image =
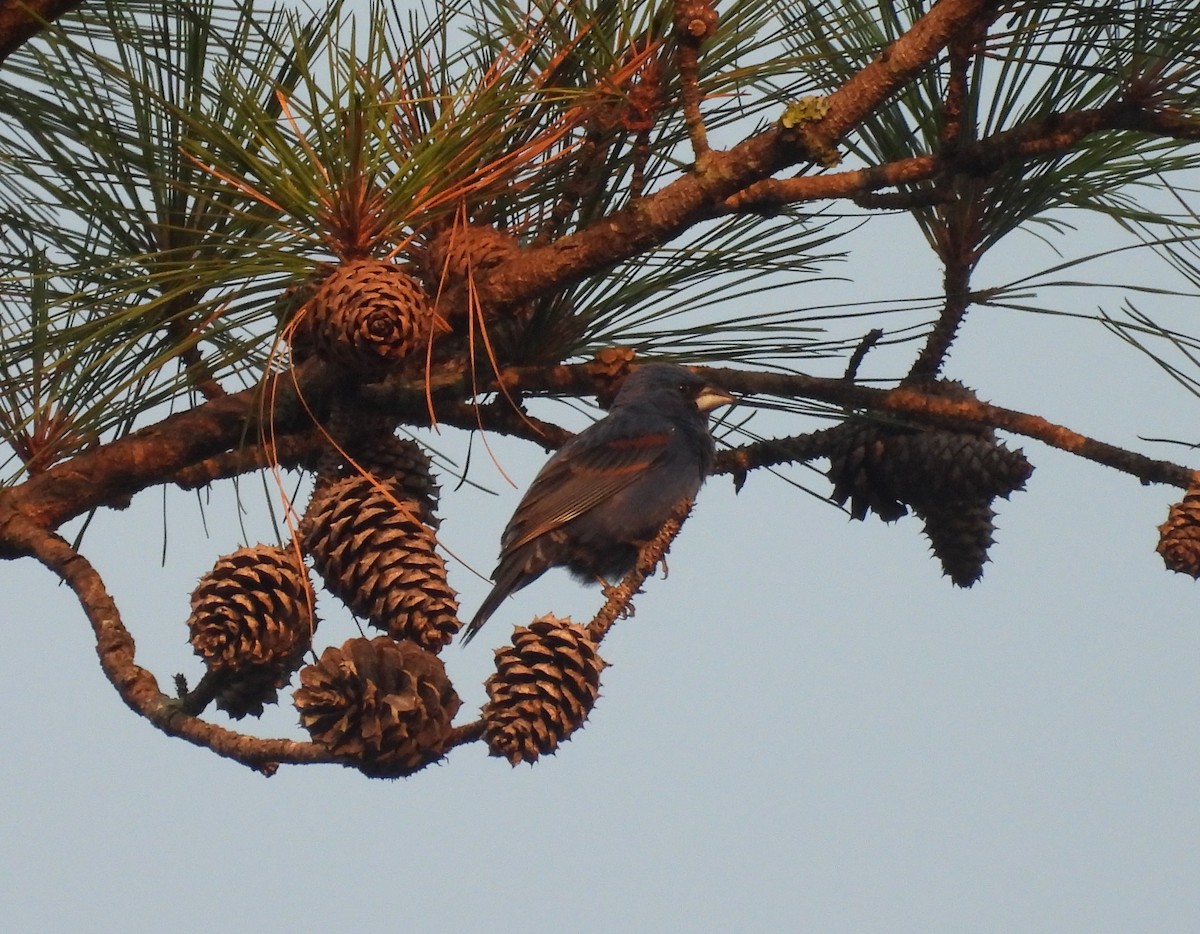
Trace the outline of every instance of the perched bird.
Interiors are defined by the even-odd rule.
[[[732,402],[734,398],[678,365],[650,364],[635,370],[623,383],[607,416],[571,438],[547,461],[523,497],[502,536],[499,564],[491,576],[495,584],[463,634],[463,643],[469,642],[507,596],[531,583],[552,566],[564,566],[585,584],[622,577],[634,566],[641,547],[654,538],[682,498],[694,498],[713,463],[715,447],[707,426],[707,411]]]

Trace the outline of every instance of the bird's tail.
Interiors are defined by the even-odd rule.
[[[498,582],[491,590],[470,622],[463,630],[461,636],[461,641],[464,646],[469,643],[497,609],[509,594],[511,588],[502,588]]]
[[[470,622],[462,631],[461,640],[463,645],[468,644],[508,596],[524,587],[540,576],[547,568],[548,562],[542,560],[537,548],[531,549],[526,548],[504,558],[493,574],[494,583],[493,587]]]

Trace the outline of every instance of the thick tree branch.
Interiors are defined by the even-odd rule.
[[[46,23],[54,21],[63,14],[81,5],[82,0],[0,0],[0,62],[41,30]]]
[[[281,379],[274,416],[267,418],[256,390],[218,399],[58,465],[16,487],[0,492],[0,553],[12,558],[25,553],[25,523],[47,530],[110,501],[163,482],[194,483],[236,464],[236,455],[225,454],[256,434],[257,426],[268,423],[276,436],[311,430],[308,412],[290,380]],[[730,391],[829,402],[843,407],[897,416],[916,423],[949,428],[990,427],[1021,435],[1135,476],[1146,483],[1162,483],[1186,489],[1193,481],[1193,470],[1095,440],[1038,416],[970,400],[952,400],[910,387],[877,390],[840,379],[711,368],[700,370]],[[606,392],[611,379],[604,369],[591,363],[548,367],[510,368],[501,373],[498,382],[512,394],[593,394]],[[396,414],[405,424],[428,424],[422,388],[401,382],[367,387],[356,396],[366,410]],[[447,373],[437,384],[434,399],[445,415],[443,423],[468,430],[479,428],[481,420],[474,406],[461,401],[474,393],[467,376]],[[782,439],[744,448],[737,459],[723,456],[724,469],[735,474],[770,464],[809,458],[784,454],[789,443]],[[531,439],[548,447],[558,446],[569,434],[555,427],[497,415],[492,409],[482,425]],[[257,470],[266,456],[246,454],[245,467]],[[323,379],[300,380],[318,396]],[[481,388],[498,389],[496,381]]]
[[[1170,112],[1142,110],[1120,101],[1103,107],[1065,111],[959,146],[954,152],[916,156],[862,169],[783,179],[764,179],[727,198],[722,207],[722,212],[762,211],[788,204],[835,198],[854,198],[879,189],[933,181],[954,174],[983,178],[1011,163],[1064,154],[1090,135],[1109,130],[1124,130],[1180,139],[1200,139],[1200,122],[1190,121]]]
[[[195,464],[262,436],[267,438],[311,427],[311,413],[321,411],[325,398],[341,377],[322,365],[308,365],[273,377],[260,386],[210,401],[52,467],[16,487],[0,491],[0,552],[7,541],[6,522],[16,512],[43,528],[55,528],[71,518],[100,505],[124,499]]]
[[[667,242],[700,221],[721,213],[727,198],[789,166],[812,160],[835,148],[840,139],[933,61],[950,40],[991,6],[990,0],[940,0],[907,32],[829,97],[826,116],[803,125],[798,131],[776,125],[726,151],[709,153],[701,166],[657,192],[644,197],[583,230],[548,245],[524,251],[518,260],[483,275],[476,284],[482,306],[491,307],[511,306],[560,289],[633,256]]]

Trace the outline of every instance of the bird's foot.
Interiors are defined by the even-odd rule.
[[[602,577],[597,576],[597,581],[600,585],[601,591],[605,601],[609,601],[622,598],[620,583],[612,584]],[[626,601],[619,612],[619,618],[628,618],[635,615],[635,610],[631,601]]]

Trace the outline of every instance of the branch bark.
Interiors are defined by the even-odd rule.
[[[35,35],[48,23],[82,4],[82,0],[0,0],[0,62],[4,61],[10,54]]]
[[[721,212],[763,211],[788,204],[835,198],[854,198],[879,189],[933,181],[952,173],[984,178],[1010,163],[1060,155],[1095,133],[1112,130],[1149,133],[1179,139],[1193,139],[1200,135],[1200,123],[1189,122],[1172,113],[1138,109],[1125,102],[1115,102],[1104,107],[1068,110],[994,134],[977,141],[962,144],[952,153],[925,154],[865,168],[819,175],[780,179],[770,178],[754,183],[725,200]]]
[[[897,416],[921,424],[952,429],[990,427],[1042,441],[1048,445],[1139,478],[1144,483],[1159,483],[1187,489],[1200,479],[1200,472],[1171,462],[1155,459],[1081,434],[1042,417],[974,400],[952,399],[926,392],[915,386],[901,386],[891,389],[875,389],[834,380],[803,376],[759,373],[722,369],[704,369],[705,374],[717,384],[736,391],[776,395],[788,398],[802,397],[834,403],[846,407]],[[775,439],[724,453],[717,469],[737,475],[768,464],[800,461],[823,455],[811,442],[801,437],[793,439]]]

